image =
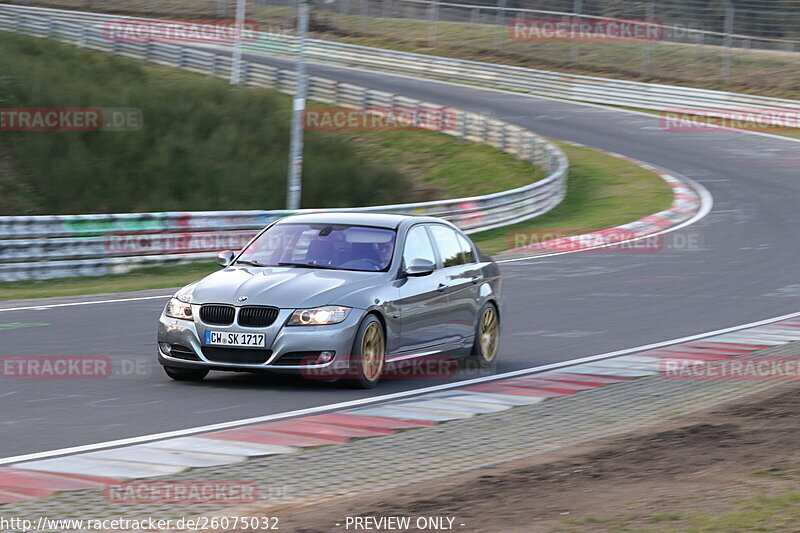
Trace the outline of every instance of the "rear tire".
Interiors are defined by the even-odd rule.
[[[479,317],[478,323],[476,327],[475,339],[471,354],[467,360],[475,363],[481,368],[488,368],[495,362],[499,346],[500,329],[499,314],[496,306],[492,302],[488,302],[482,307]]]
[[[172,379],[178,381],[202,381],[210,371],[206,369],[194,369],[173,367],[163,366],[165,373]]]
[[[368,315],[361,324],[355,338],[349,364],[349,372],[352,378],[347,380],[348,385],[358,388],[367,389],[374,388],[380,380],[385,364],[385,336],[381,322],[375,315]]]

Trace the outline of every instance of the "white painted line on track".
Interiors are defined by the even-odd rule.
[[[319,406],[282,413],[244,419],[185,429],[53,450],[9,457],[0,459],[0,465],[8,465],[22,462],[100,450],[173,438],[220,430],[320,413],[328,411],[349,409],[428,393],[454,389],[514,377],[537,373],[629,354],[697,340],[790,319],[800,317],[800,311],[759,321],[646,345],[614,351],[592,356],[489,376],[407,391]]]
[[[127,302],[169,298],[173,294],[166,294],[155,296],[139,297],[116,299],[98,300],[57,304],[48,304],[11,308],[0,308],[0,312],[31,310],[43,310],[47,309],[67,307],[89,305],[113,303],[122,303]]]

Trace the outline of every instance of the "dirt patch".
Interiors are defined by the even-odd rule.
[[[410,517],[412,526],[418,517],[453,517],[452,530],[473,532],[618,531],[748,531],[758,527],[768,531],[799,531],[793,512],[782,508],[796,509],[800,483],[800,418],[796,417],[800,401],[800,384],[791,384],[751,398],[625,436],[601,441],[575,449],[543,455],[442,480],[366,496],[343,498],[307,507],[271,508],[267,514],[280,517],[281,530],[300,532],[355,531],[353,525],[346,529],[346,516]],[[399,529],[379,528],[371,531],[386,531]]]

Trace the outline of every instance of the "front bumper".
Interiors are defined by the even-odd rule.
[[[251,328],[239,326],[236,322],[230,326],[209,326],[199,320],[199,305],[193,305],[194,321],[171,318],[162,313],[158,327],[158,362],[164,366],[187,368],[205,368],[213,370],[254,372],[261,371],[296,373],[318,369],[346,367],[349,363],[349,356],[363,314],[363,310],[353,309],[345,321],[338,324],[319,326],[288,326],[284,325],[294,309],[281,309],[277,318],[271,326],[264,328]],[[223,362],[209,358],[203,351],[205,334],[208,330],[229,332],[260,333],[265,335],[265,350],[271,352],[263,363]],[[300,352],[318,352],[335,351],[335,358],[323,364],[275,364],[285,355]],[[189,360],[184,357],[175,357],[163,347],[161,343],[188,348],[197,360]]]

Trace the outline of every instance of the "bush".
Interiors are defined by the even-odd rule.
[[[290,112],[290,98],[276,92],[230,87],[226,81],[166,68],[148,66],[132,60],[86,51],[44,40],[0,33],[0,106],[6,107],[129,107],[142,109],[145,126],[138,132],[0,133],[0,155],[9,155],[15,183],[10,187],[8,175],[0,181],[0,196],[13,189],[24,189],[34,203],[0,201],[1,214],[40,213],[87,213],[172,210],[273,209],[285,206]],[[410,196],[411,186],[405,177],[393,169],[365,161],[348,139],[314,131],[306,132],[303,207],[339,207],[397,202]]]

